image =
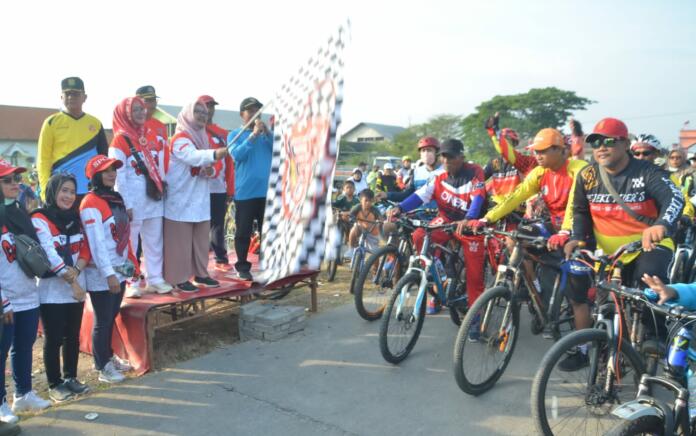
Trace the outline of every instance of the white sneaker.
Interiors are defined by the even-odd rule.
[[[148,290],[151,290],[159,294],[165,294],[170,293],[173,289],[173,287],[169,284],[165,282],[164,282],[148,286]]]
[[[0,421],[8,424],[12,424],[17,423],[19,419],[12,411],[6,400],[0,405]]]
[[[99,373],[98,380],[102,382],[109,383],[119,383],[125,380],[125,376],[118,371],[110,360],[105,366]]]
[[[142,290],[136,285],[130,284],[129,282],[126,287],[125,293],[125,297],[130,298],[141,298],[142,294]]]
[[[112,355],[111,362],[116,370],[120,372],[125,372],[133,370],[133,366],[130,364],[128,360],[122,359],[116,355]]]
[[[12,406],[12,413],[18,413],[33,410],[42,410],[49,407],[51,403],[48,401],[38,396],[36,392],[32,390],[22,396],[18,397],[14,395],[14,400]]]

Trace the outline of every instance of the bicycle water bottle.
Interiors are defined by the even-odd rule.
[[[685,375],[688,367],[688,350],[691,337],[691,333],[686,328],[682,327],[674,338],[668,352],[668,359],[667,357],[669,371],[673,376],[680,380],[684,380]]]
[[[446,273],[444,266],[439,258],[435,258],[435,263],[436,269],[440,277],[441,282],[445,282],[447,278]]]

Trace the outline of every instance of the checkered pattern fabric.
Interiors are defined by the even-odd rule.
[[[330,192],[338,147],[337,131],[341,121],[340,112],[343,99],[343,54],[348,36],[349,25],[343,25],[319,50],[276,94],[273,101],[275,116],[273,154],[261,244],[263,280],[270,282],[304,270],[317,270],[327,250],[327,237],[331,232],[332,225],[326,218],[331,216]]]

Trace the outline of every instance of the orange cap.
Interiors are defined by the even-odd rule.
[[[551,128],[544,128],[538,132],[529,148],[538,151],[547,149],[553,146],[557,146],[564,147],[564,141],[563,136],[557,129]]]

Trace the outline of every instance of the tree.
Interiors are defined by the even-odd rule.
[[[526,93],[503,96],[498,95],[476,107],[476,112],[465,117],[460,124],[468,157],[482,162],[495,153],[486,132],[483,127],[485,120],[496,112],[500,113],[500,126],[514,129],[519,133],[521,143],[526,143],[528,139],[533,137],[538,130],[546,127],[561,128],[573,111],[585,110],[586,106],[595,102],[587,98],[578,96],[574,91],[566,91],[553,87],[532,89]]]

